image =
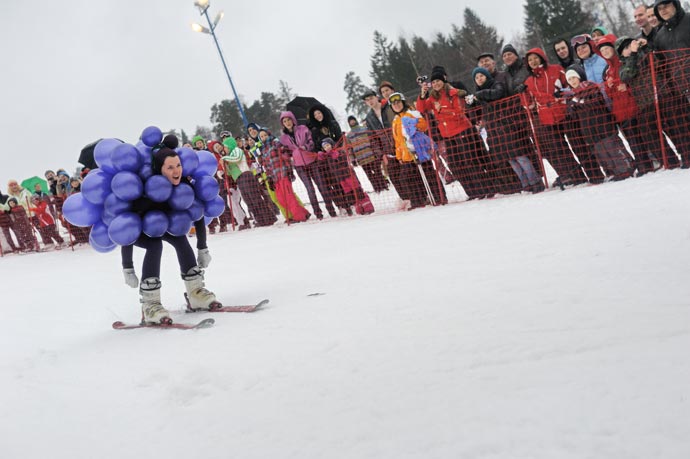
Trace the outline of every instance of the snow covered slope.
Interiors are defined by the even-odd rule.
[[[227,305],[271,298],[268,308],[253,314],[216,314],[214,328],[194,331],[162,330],[113,331],[113,320],[138,321],[138,292],[123,285],[117,252],[105,255],[86,250],[0,259],[3,294],[0,373],[0,456],[4,458],[493,458],[690,458],[690,208],[690,172],[676,170],[618,183],[375,216],[261,229],[209,237],[212,260],[206,283]],[[162,277],[164,304],[181,312],[183,287],[170,246],[165,248]],[[177,313],[176,321],[192,321],[209,315]],[[135,251],[135,266],[140,266],[141,251]]]

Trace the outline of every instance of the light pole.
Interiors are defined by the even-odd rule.
[[[209,27],[205,27],[197,23],[192,24],[193,31],[210,34],[213,38],[224,68],[225,72],[230,84],[240,113],[245,127],[249,124],[237,93],[220,47],[215,32],[215,28],[224,15],[222,11],[217,14],[213,22],[211,22],[208,12],[210,5],[210,0],[197,0],[193,3],[199,10],[201,15],[206,17]]]

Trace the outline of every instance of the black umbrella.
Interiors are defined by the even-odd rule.
[[[312,97],[297,96],[291,101],[286,105],[286,109],[294,114],[297,119],[299,125],[307,125],[307,117],[309,109],[315,105],[321,104],[318,100]]]
[[[82,164],[86,168],[90,169],[94,169],[99,168],[94,159],[94,150],[97,143],[103,139],[99,139],[85,146],[81,151],[78,162]]]

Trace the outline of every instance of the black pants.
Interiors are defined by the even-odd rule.
[[[244,172],[236,180],[238,187],[247,206],[254,218],[257,226],[269,226],[275,223],[277,219],[273,211],[270,199],[266,197],[262,191],[257,179],[252,172]]]
[[[444,139],[446,145],[446,149],[449,166],[453,174],[459,181],[469,198],[476,198],[483,197],[490,193],[492,186],[492,180],[484,166],[490,164],[491,161],[487,158],[480,158],[481,155],[486,156],[486,151],[481,143],[481,138],[473,128],[469,128],[458,135],[453,137]]]
[[[386,179],[383,175],[381,169],[381,164],[382,160],[378,157],[372,161],[361,166],[370,182],[375,192],[379,192],[384,191],[388,189],[388,183]]]
[[[182,236],[173,236],[167,233],[160,238],[150,238],[143,233],[133,245],[145,249],[142,270],[142,280],[153,277],[160,278],[160,266],[164,240],[174,247],[180,268],[181,273],[186,273],[192,268],[197,265],[196,257],[186,235]]]

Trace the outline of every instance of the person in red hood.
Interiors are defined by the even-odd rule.
[[[577,185],[587,181],[581,168],[569,148],[564,137],[563,123],[566,119],[567,109],[565,101],[560,98],[560,91],[567,86],[564,69],[559,65],[550,65],[543,50],[539,48],[532,48],[526,54],[525,59],[530,75],[525,81],[530,99],[529,109],[537,112],[539,121],[535,126],[535,140],[543,158],[547,159],[559,176],[555,184],[560,185]]]
[[[620,73],[622,63],[615,49],[616,36],[612,34],[607,34],[597,44],[599,52],[608,64],[604,72],[604,88],[611,102],[613,116],[623,132],[635,157],[635,164],[638,171],[638,176],[654,171],[653,156],[646,146],[655,145],[654,126],[643,127],[638,118],[639,109],[630,87],[621,80]]]

